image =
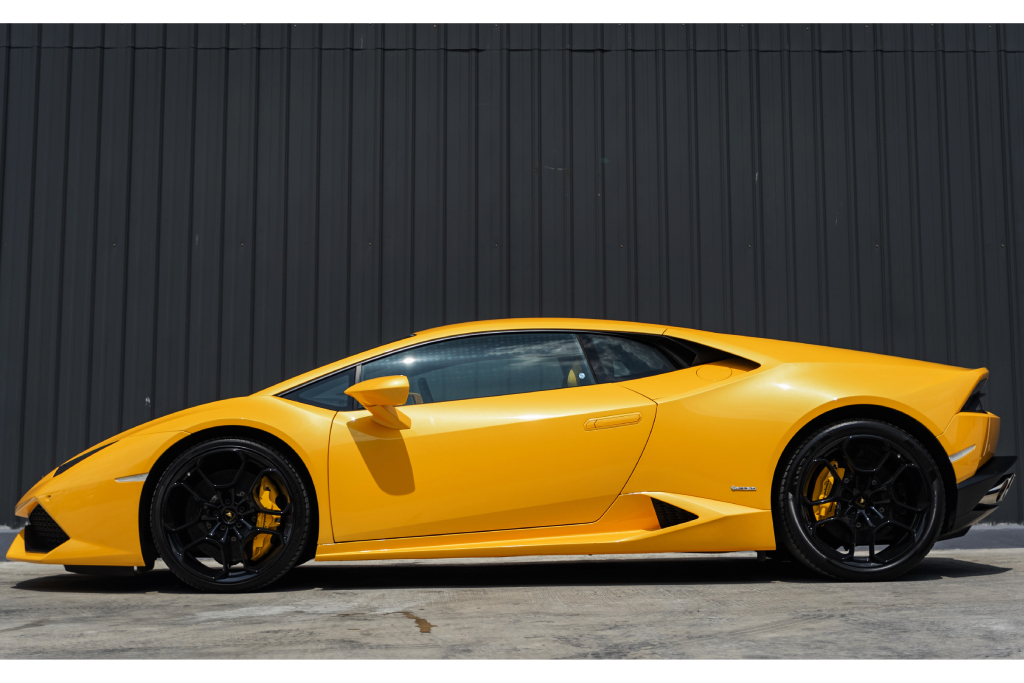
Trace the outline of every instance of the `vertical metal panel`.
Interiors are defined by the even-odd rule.
[[[223,241],[221,280],[222,286],[218,312],[220,345],[217,350],[219,373],[217,391],[219,397],[243,395],[252,390],[253,309],[255,249],[254,244],[256,200],[256,180],[259,161],[256,142],[258,119],[258,52],[250,49],[228,50],[225,54],[225,107],[222,187],[224,192],[222,209]],[[231,27],[230,39],[234,38],[242,27]]]
[[[288,50],[262,49],[258,51],[258,96],[255,103],[257,109],[255,201],[254,267],[252,343],[252,386],[264,386],[275,383],[284,377],[284,321],[285,290],[288,274],[285,270],[287,247],[287,211],[288,179],[287,175],[289,110]],[[287,27],[261,27],[260,36],[261,46],[275,47],[280,42]]]
[[[55,364],[57,373],[54,458],[59,459],[64,453],[80,450],[80,444],[89,441],[88,412],[82,408],[89,403],[90,338],[93,314],[93,293],[97,242],[96,215],[100,137],[100,112],[103,51],[97,47],[72,50],[69,111],[75,114],[69,117],[63,252],[60,313],[59,356]]]
[[[5,455],[0,466],[0,485],[8,509],[24,488],[21,484],[25,462],[31,459],[33,468],[43,467],[38,457],[23,458],[25,438],[23,426],[27,408],[26,387],[29,380],[26,367],[28,322],[33,238],[32,210],[34,193],[39,72],[42,49],[38,48],[6,48],[6,63],[4,115],[3,202],[0,254],[0,390],[4,392],[0,414],[0,433]]]
[[[319,203],[317,217],[319,223],[318,252],[317,364],[323,364],[346,355],[351,347],[349,340],[349,299],[351,262],[350,233],[352,118],[352,72],[353,54],[350,50],[326,51],[322,53],[321,77],[320,138],[318,151],[319,161],[317,184]],[[325,27],[325,35],[330,27]]]
[[[446,53],[445,144],[443,153],[445,158],[445,212],[443,265],[439,274],[443,279],[445,296],[443,301],[445,322],[460,322],[477,318],[478,240],[477,227],[478,173],[477,139],[479,102],[477,96],[478,83],[477,52],[457,50]],[[375,282],[371,285],[374,291],[369,296],[380,296]],[[459,45],[469,41],[471,37],[467,35],[458,40]]]
[[[163,241],[161,249],[161,294],[158,356],[160,363],[157,385],[160,413],[181,404],[195,405],[219,399],[222,302],[224,298],[222,275],[226,267],[225,250],[230,248],[225,242],[226,165],[225,152],[229,124],[226,107],[229,52],[221,47],[196,51],[194,60],[190,60],[195,72],[181,79],[177,104],[168,103],[165,150],[167,171],[163,180],[167,195],[189,199],[163,205]],[[171,113],[171,109],[192,101],[194,95],[194,110]],[[174,376],[170,370],[187,366],[187,372]]]
[[[0,25],[0,523],[9,523],[17,496],[53,465],[111,434],[191,405],[246,393],[365,348],[435,325],[502,316],[563,315],[635,319],[868,350],[992,370],[991,407],[1004,418],[1001,450],[1018,453],[1024,398],[1024,27],[995,25],[606,25],[340,25],[111,25]],[[995,520],[1024,520],[1024,498],[1017,489]]]
[[[384,58],[383,52],[376,50],[358,50],[352,54],[352,106],[350,173],[351,200],[348,210],[350,237],[348,247],[349,302],[335,302],[335,307],[348,309],[348,336],[350,349],[363,349],[373,345],[381,339],[381,230],[382,200],[383,124]],[[443,256],[428,273],[429,278],[443,281],[445,275]]]
[[[415,194],[413,165],[406,162],[412,157],[414,134],[415,51],[411,50],[395,50],[384,53],[384,110],[394,114],[384,117],[382,169],[382,227],[381,242],[388,247],[381,251],[380,297],[381,301],[381,339],[390,340],[405,336],[412,322],[412,302],[409,293],[415,285],[413,278],[414,254],[413,250],[415,217],[413,198]]]
[[[54,428],[61,294],[61,260],[64,243],[64,206],[66,179],[67,130],[69,125],[68,92],[70,81],[70,48],[59,48],[38,50],[37,84],[48,83],[53,87],[37,87],[38,98],[35,131],[35,152],[28,226],[32,241],[28,266],[29,270],[23,417],[24,450],[38,455],[22,464],[23,477],[37,479],[54,466]]]

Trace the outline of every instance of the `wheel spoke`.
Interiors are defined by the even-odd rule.
[[[829,551],[835,553],[845,560],[852,559],[856,546],[856,533],[849,521],[842,517],[834,516],[817,521],[813,525],[812,535],[816,537],[817,530],[828,523],[833,523],[845,527],[853,541],[852,544],[848,543],[848,553],[839,553],[837,549],[826,546]]]
[[[246,556],[245,545],[244,543],[240,545],[241,549],[240,555],[242,567],[244,572],[250,574],[258,574],[258,569],[254,567],[250,564],[250,560]]]
[[[233,449],[232,452],[239,456],[241,460],[238,470],[229,485],[232,489],[236,486],[242,475],[245,469],[248,459],[244,451],[240,449]]]
[[[192,548],[203,542],[208,542],[220,545],[219,542],[214,538],[208,535],[204,535],[192,541],[181,548],[179,555],[181,555]]]
[[[260,527],[253,527],[245,537],[243,541],[248,542],[257,536],[265,534],[282,540],[282,534],[276,530]]]
[[[876,562],[876,533],[877,529],[871,524],[870,520],[865,516],[868,524],[869,540],[869,551],[868,558],[869,562]]]
[[[222,572],[215,578],[218,580],[223,578],[227,578],[230,574],[230,568],[231,564],[228,559],[228,548],[224,544],[220,545],[221,553]]]
[[[900,507],[914,512],[919,513],[923,512],[927,510],[927,505],[920,507],[921,508],[911,506],[901,502],[893,498],[891,501],[891,503]]]
[[[868,474],[873,474],[878,472],[882,469],[889,458],[891,453],[888,444],[886,444],[887,451],[882,457],[881,461],[873,468],[869,470],[864,470],[863,473]]]
[[[890,525],[895,526],[902,529],[913,535],[915,542],[918,538],[918,533],[911,527],[899,522],[889,519],[884,524],[879,526],[880,527]]]
[[[160,513],[158,522],[168,562],[176,573],[184,571],[207,582],[226,583],[246,582],[262,572],[267,563],[263,559],[275,556],[292,538],[293,491],[284,482],[289,481],[274,458],[260,449],[230,442],[213,442],[171,473],[170,484],[161,491],[157,509]],[[260,490],[264,481],[273,483],[268,492]],[[254,539],[259,547],[252,548]],[[259,560],[252,558],[255,551]]]
[[[871,505],[869,509],[881,520],[884,521],[888,520],[888,517],[878,509],[875,505]]]
[[[803,503],[812,507],[816,507],[820,505],[825,505],[839,502],[839,494],[837,493],[821,499],[810,499],[805,496],[801,497]]]
[[[202,521],[201,519],[201,515],[197,514],[195,518],[179,526],[175,527],[171,527],[164,522],[164,528],[171,533],[177,533],[197,524]]]
[[[197,460],[194,471],[205,481],[207,485],[215,491],[217,491],[219,487],[211,480],[203,470],[203,466],[209,454],[204,454]]]
[[[830,459],[817,458],[810,464],[821,463],[826,467],[833,478],[833,490],[840,488],[847,488],[842,476],[841,476],[833,465]]]
[[[912,467],[912,466],[904,462],[889,479],[882,484],[869,491],[869,493],[888,489],[903,472]]]
[[[849,444],[853,441],[853,437],[848,437],[842,442],[841,450],[843,457],[847,465],[847,469],[853,474],[855,475],[859,473],[858,469],[853,465],[852,458],[849,452]]]
[[[201,504],[205,505],[208,501],[202,497],[186,484],[182,482],[178,482],[173,485],[169,488],[169,491],[179,487],[185,489],[195,500]]]

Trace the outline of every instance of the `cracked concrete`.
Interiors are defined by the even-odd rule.
[[[55,567],[0,562],[0,658],[694,658],[795,657],[1024,658],[1024,548],[935,551],[915,571],[894,583],[848,584],[819,579],[790,564],[758,563],[753,554],[613,556],[306,564],[264,593],[223,596],[197,593],[180,584],[162,567],[134,579],[73,575]]]

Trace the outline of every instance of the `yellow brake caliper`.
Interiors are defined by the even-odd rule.
[[[828,498],[834,486],[834,478],[830,469],[826,468],[817,476],[811,497],[812,501]],[[834,516],[837,505],[835,502],[814,506],[815,519],[818,521]],[[839,468],[837,462],[832,462],[831,465],[840,477],[844,477],[845,468]]]
[[[268,476],[264,476],[254,494],[260,506],[264,509],[277,511],[281,508],[276,504],[279,493],[278,489],[274,483]],[[251,560],[256,561],[263,557],[271,548],[272,535],[267,534],[259,534],[252,540],[252,553]],[[280,526],[280,516],[267,513],[259,513],[257,517],[257,526],[264,529],[275,530]]]

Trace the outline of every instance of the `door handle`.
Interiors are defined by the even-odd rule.
[[[585,423],[584,428],[586,431],[638,424],[642,418],[641,413],[631,413],[629,414],[616,415],[590,419]]]

